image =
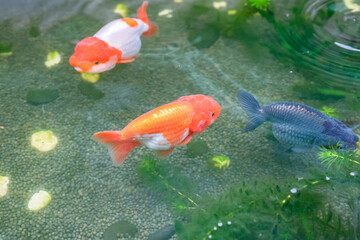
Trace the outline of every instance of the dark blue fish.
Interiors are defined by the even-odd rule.
[[[277,102],[261,107],[255,98],[249,93],[245,91],[239,91],[238,96],[241,106],[250,118],[250,120],[243,132],[252,131],[266,121],[272,122],[272,130],[275,137],[280,142],[290,146],[293,151],[305,151],[317,147],[322,146],[326,147],[339,145],[340,148],[353,150],[356,149],[359,138],[355,133],[342,122],[325,114],[314,108],[303,104],[292,102]]]

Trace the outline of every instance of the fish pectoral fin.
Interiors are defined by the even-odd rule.
[[[193,136],[193,135],[192,131],[190,134],[189,132],[189,135],[180,143],[177,145],[181,146],[185,145],[190,142]]]
[[[137,54],[131,58],[127,59],[119,59],[117,63],[127,63],[132,62],[140,55],[138,54]]]
[[[170,147],[170,149],[166,150],[159,150],[157,151],[157,155],[161,157],[165,157],[169,155],[170,153],[171,155],[171,153],[174,149],[174,147]]]

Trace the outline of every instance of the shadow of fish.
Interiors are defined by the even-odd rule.
[[[252,131],[266,121],[272,122],[272,131],[277,140],[282,143],[290,146],[293,151],[298,152],[302,152],[317,147],[322,146],[326,147],[339,145],[340,148],[354,150],[356,149],[359,138],[355,133],[342,122],[325,114],[314,108],[303,104],[292,102],[277,102],[261,107],[255,98],[249,93],[245,91],[239,91],[238,96],[241,106],[250,118],[250,120],[243,132]]]

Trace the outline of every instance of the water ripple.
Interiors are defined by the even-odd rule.
[[[360,6],[350,0],[339,1],[331,0],[316,0],[306,1],[302,0],[300,1],[289,1],[285,4],[277,4],[274,10],[274,23],[279,35],[280,42],[283,49],[286,49],[290,56],[298,66],[303,67],[303,70],[310,74],[305,76],[310,77],[324,86],[331,87],[339,87],[346,90],[350,89],[350,93],[360,89],[359,69],[360,55]]]

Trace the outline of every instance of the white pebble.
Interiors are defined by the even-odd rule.
[[[28,208],[32,211],[37,211],[43,208],[48,205],[51,200],[51,197],[49,193],[45,191],[40,190],[39,192],[34,194],[31,198],[28,203]]]
[[[158,16],[165,16],[172,15],[173,11],[172,9],[165,9],[161,11],[158,13]]]
[[[7,193],[8,188],[7,186],[9,182],[9,178],[8,177],[4,177],[0,176],[0,197],[4,197]]]
[[[289,191],[294,194],[297,193],[297,189],[295,188],[293,188]]]

